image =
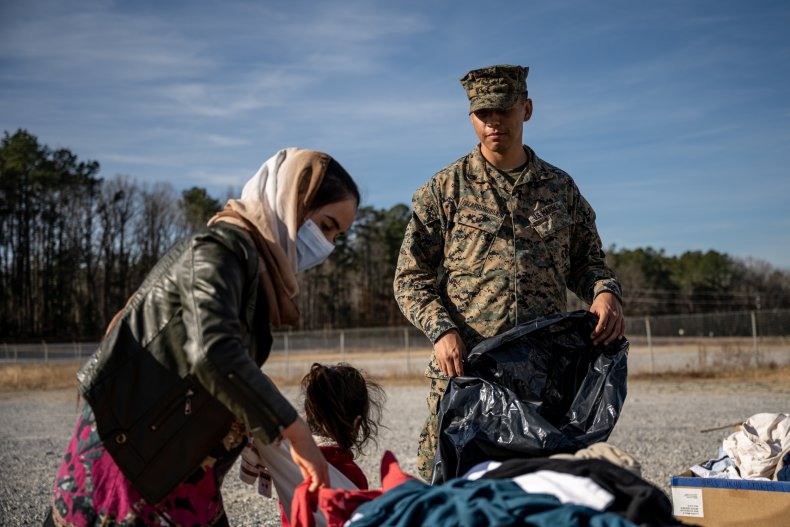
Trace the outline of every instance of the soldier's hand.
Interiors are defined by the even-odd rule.
[[[618,299],[614,294],[607,292],[602,292],[596,296],[590,308],[590,312],[598,316],[599,320],[591,336],[595,345],[604,344],[608,344],[624,337],[625,322],[622,307]]]
[[[457,330],[453,329],[445,333],[438,339],[434,345],[434,351],[439,366],[443,374],[452,377],[463,375],[463,360],[466,356],[467,352],[466,347]]]

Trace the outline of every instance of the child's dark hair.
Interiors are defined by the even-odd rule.
[[[345,363],[330,367],[315,362],[309,372],[301,381],[307,423],[314,434],[334,440],[342,449],[349,450],[353,448],[360,453],[367,442],[372,439],[375,443],[381,421],[383,404],[386,397],[384,390],[376,383],[365,378],[359,370]]]
[[[343,201],[349,198],[354,198],[358,206],[360,202],[360,194],[357,185],[348,173],[337,161],[332,158],[328,163],[324,177],[312,201],[309,206],[309,210],[314,210],[328,204]]]

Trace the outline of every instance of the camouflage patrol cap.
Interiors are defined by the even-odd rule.
[[[517,101],[519,96],[527,92],[526,79],[530,68],[514,65],[497,65],[470,71],[460,81],[470,100],[470,113],[483,109],[505,110],[513,106]]]

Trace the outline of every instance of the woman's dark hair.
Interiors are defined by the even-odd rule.
[[[342,201],[350,197],[355,199],[358,206],[361,200],[357,185],[345,169],[335,160],[331,158],[327,166],[323,180],[317,190],[312,202],[309,206],[309,210],[314,210],[328,204]]]
[[[371,438],[375,443],[381,421],[383,404],[386,397],[384,390],[376,383],[365,378],[362,372],[347,364],[343,363],[330,367],[315,362],[309,372],[301,381],[307,423],[313,433],[333,440],[344,450],[355,449],[357,453],[362,453],[365,445]]]

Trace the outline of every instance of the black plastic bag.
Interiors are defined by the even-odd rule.
[[[440,404],[439,438],[432,483],[438,483],[464,474],[475,465],[485,460],[502,460],[514,457],[535,457],[572,452],[607,439],[615,426],[626,396],[628,341],[624,339],[606,346],[594,346],[590,337],[598,318],[584,310],[536,319],[482,342],[472,349],[464,364],[464,376],[452,378]]]

